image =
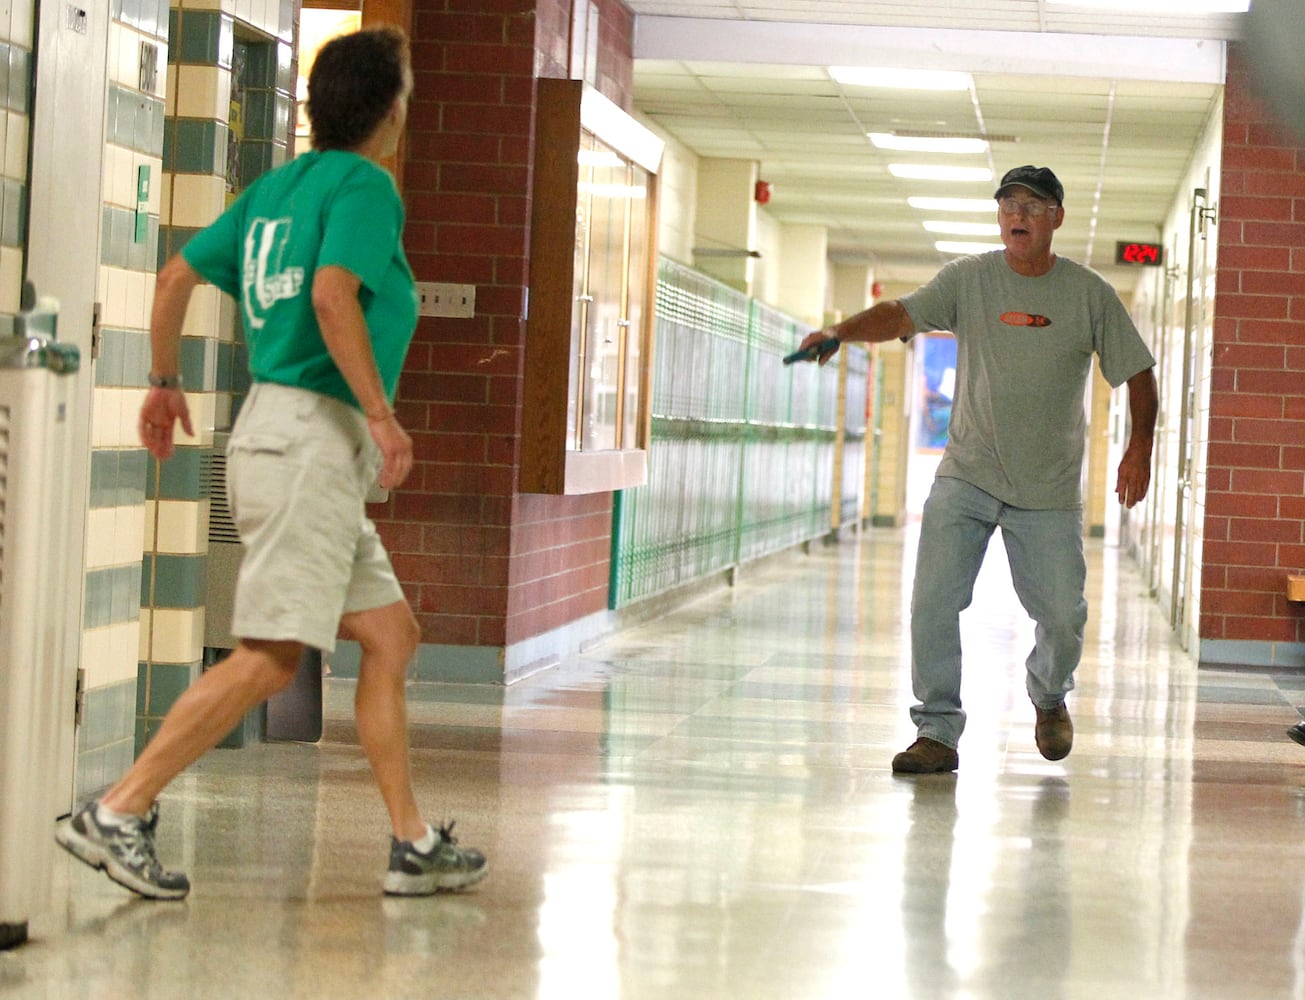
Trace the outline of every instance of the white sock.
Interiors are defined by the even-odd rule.
[[[124,822],[133,817],[133,814],[126,814],[117,812],[111,809],[102,803],[97,803],[96,808],[96,819],[101,825],[112,826],[121,826]]]
[[[420,853],[428,853],[433,849],[437,842],[436,833],[428,823],[426,826],[426,835],[419,840],[413,841],[413,848]]]

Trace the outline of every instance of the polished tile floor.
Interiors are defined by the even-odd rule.
[[[1037,756],[1019,668],[1032,633],[1012,594],[997,541],[965,623],[967,728],[957,775],[895,779],[888,761],[913,738],[904,622],[913,538],[909,529],[884,530],[744,571],[736,588],[699,599],[656,623],[626,630],[570,662],[509,688],[421,685],[412,690],[415,771],[433,818],[457,817],[457,834],[489,854],[492,874],[472,893],[412,901],[381,898],[387,830],[349,721],[350,682],[329,680],[327,736],[319,746],[279,744],[212,753],[167,792],[159,840],[164,861],[189,871],[196,888],[186,903],[147,903],[60,855],[55,874],[56,914],[33,924],[31,943],[0,956],[0,996],[19,998],[437,997],[441,998],[841,1000],[845,998],[1081,998],[1241,1000],[1305,997],[1305,750],[1284,737],[1305,697],[1305,678],[1197,669],[1171,634],[1137,574],[1112,550],[1092,542],[1088,649],[1070,705],[1079,734],[1072,757],[1054,765]]]

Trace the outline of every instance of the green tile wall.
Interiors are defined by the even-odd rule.
[[[90,488],[90,505],[92,509],[143,505],[145,498],[145,479],[149,454],[143,449],[99,449],[93,451],[91,457]]]
[[[207,557],[203,555],[182,555],[158,553],[144,561],[140,578],[140,599],[142,605],[160,608],[193,608],[203,605],[205,593]]]
[[[86,575],[83,621],[84,629],[100,628],[133,620],[139,618],[141,566],[138,562],[123,566],[91,570]]]
[[[146,475],[146,499],[195,500],[207,499],[210,494],[210,461],[208,449],[190,446],[179,446],[171,458],[161,464],[152,457],[148,457],[148,467]]]

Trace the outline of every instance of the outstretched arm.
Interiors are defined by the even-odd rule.
[[[1150,482],[1153,439],[1158,410],[1158,391],[1153,369],[1149,368],[1132,376],[1127,382],[1131,429],[1130,438],[1118,470],[1116,492],[1121,504],[1130,509],[1146,497]]]
[[[883,342],[910,336],[915,331],[913,322],[903,305],[897,299],[879,303],[823,330],[813,332],[803,339],[799,350],[836,338],[837,342]],[[831,350],[820,352],[819,363],[823,365],[837,350],[836,343]]]

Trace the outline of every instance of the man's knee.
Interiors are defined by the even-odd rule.
[[[241,643],[246,663],[246,682],[256,687],[264,699],[269,698],[288,687],[296,675],[303,653],[303,644],[295,642],[248,640]]]
[[[362,646],[364,653],[393,654],[407,661],[415,651],[421,639],[420,627],[408,605],[404,602],[389,607],[361,613],[348,617],[345,624],[347,630]]]

